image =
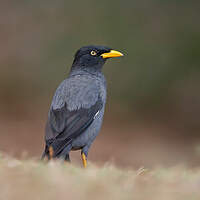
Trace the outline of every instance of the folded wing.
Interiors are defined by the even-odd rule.
[[[83,133],[91,124],[103,106],[103,103],[101,98],[96,91],[93,84],[92,86],[90,83],[89,87],[79,88],[78,92],[75,94],[70,93],[70,97],[64,98],[60,98],[62,93],[63,95],[62,88],[58,88],[58,94],[55,94],[55,98],[52,103],[57,106],[51,106],[48,117],[46,128],[46,141],[47,147],[53,147],[54,154],[55,158],[66,146],[68,144],[74,139]],[[78,102],[76,106],[73,106],[73,109],[69,109],[71,105],[67,105],[74,99],[73,103],[74,102]],[[65,93],[68,92],[65,88]],[[72,89],[73,85],[69,88]],[[90,102],[91,106],[88,106]],[[59,103],[60,106],[58,106],[58,101]],[[78,97],[80,99],[75,99]],[[80,95],[79,93],[83,93]]]

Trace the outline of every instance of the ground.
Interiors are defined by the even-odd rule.
[[[37,160],[29,159],[18,160],[1,154],[0,165],[0,200],[23,200],[27,199],[32,200],[48,200],[63,199],[100,200],[104,199],[109,200],[130,200],[179,200],[200,200],[200,168],[189,169],[183,166],[178,166],[170,168],[162,168],[146,169],[142,168],[138,169],[134,169],[118,168],[111,164],[104,164],[104,166],[98,167],[91,163],[90,162],[87,170],[79,166],[66,163],[61,163],[57,161],[52,161],[47,164]]]

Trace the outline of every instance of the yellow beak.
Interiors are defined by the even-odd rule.
[[[123,54],[121,52],[113,50],[109,51],[111,52],[101,54],[102,57],[105,58],[119,57],[123,56]]]

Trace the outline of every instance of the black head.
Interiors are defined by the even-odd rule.
[[[102,46],[96,46],[93,45],[89,46],[85,46],[81,48],[76,52],[74,60],[72,67],[75,68],[85,68],[89,69],[90,68],[98,70],[99,69],[101,70],[102,67],[105,62],[108,58],[115,57],[123,56],[123,54],[117,51],[115,51],[108,47]]]

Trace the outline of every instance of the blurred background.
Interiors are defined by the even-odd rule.
[[[94,44],[110,46],[114,49],[119,50],[125,54],[123,58],[109,60],[104,67],[104,71],[108,84],[108,101],[102,130],[91,148],[89,156],[90,161],[101,165],[105,162],[112,162],[119,166],[134,167],[151,167],[161,165],[170,166],[178,164],[184,164],[194,166],[200,164],[200,22],[199,1],[155,0],[138,0],[130,1],[111,0],[91,1],[87,0],[81,1],[48,0],[40,1],[34,0],[20,1],[2,1],[0,8],[0,23],[1,27],[0,36],[0,151],[16,156],[40,157],[43,150],[44,129],[48,110],[55,90],[61,81],[67,77],[76,50],[85,45]],[[72,153],[72,162],[78,162],[80,152]]]

